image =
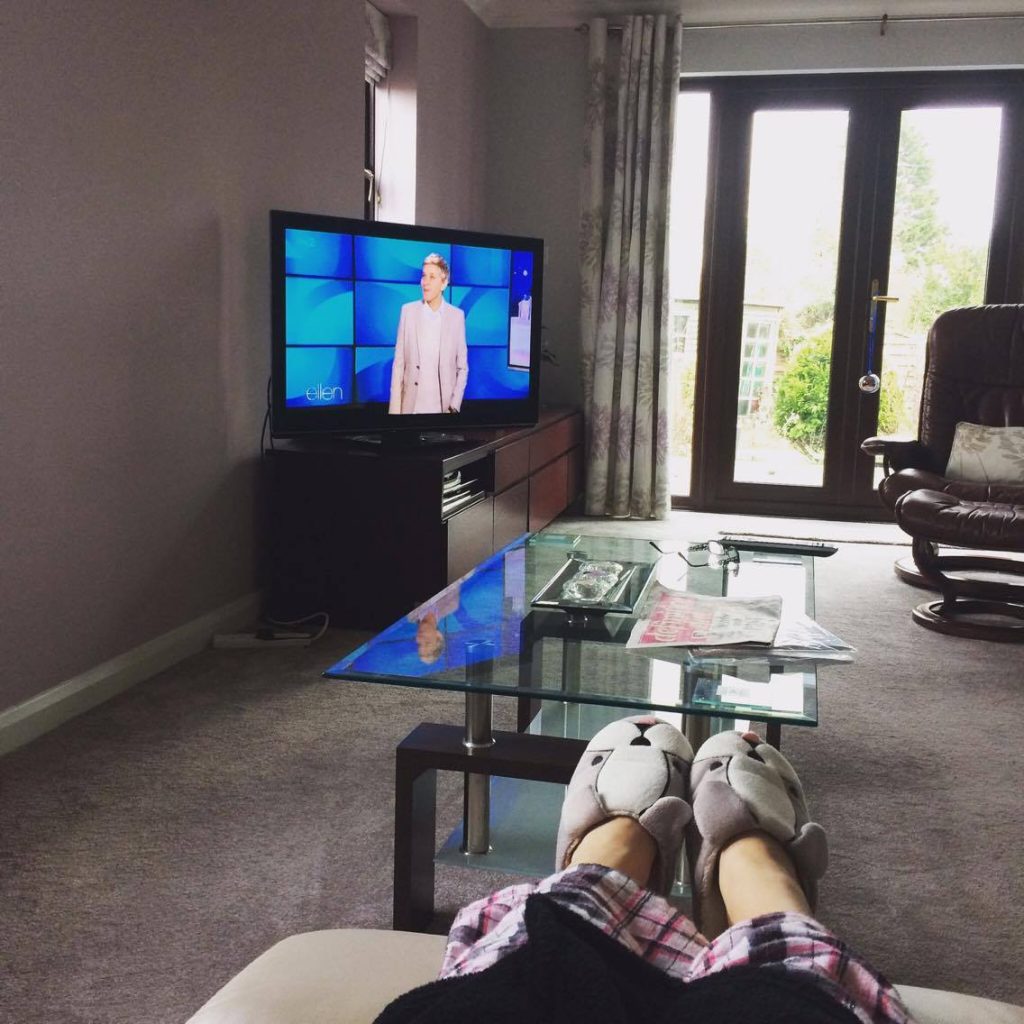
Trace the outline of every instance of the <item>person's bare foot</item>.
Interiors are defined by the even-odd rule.
[[[827,844],[823,828],[810,819],[800,780],[789,761],[755,733],[723,732],[708,739],[696,753],[689,777],[694,816],[686,837],[693,882],[693,917],[706,936],[715,937],[732,924],[760,914],[778,911],[812,912],[816,904],[817,882],[827,867]]]
[[[585,835],[576,847],[569,861],[570,865],[586,863],[602,865],[622,872],[642,886],[647,887],[657,853],[657,844],[650,834],[634,819],[627,817],[614,817],[597,826]]]
[[[810,914],[810,906],[798,879],[793,863],[778,841],[764,832],[753,832],[738,837],[725,846],[719,854],[718,869],[718,886],[724,904],[729,926],[767,913],[786,911]]]

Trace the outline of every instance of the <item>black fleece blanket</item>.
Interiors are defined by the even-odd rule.
[[[765,1024],[857,1024],[857,1018],[811,982],[777,967],[744,967],[729,969],[690,983],[673,980],[576,915],[541,894],[529,898],[525,911],[529,943],[480,973],[439,980],[404,994],[389,1005],[377,1019],[377,1024],[528,1024],[551,1021],[563,1024]]]

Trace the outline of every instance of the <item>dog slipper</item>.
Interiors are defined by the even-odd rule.
[[[817,906],[818,881],[827,868],[827,840],[821,825],[811,821],[800,781],[788,760],[755,733],[730,731],[716,734],[702,744],[693,761],[690,778],[693,821],[687,833],[687,852],[692,871],[693,915],[698,928],[711,939],[729,927],[717,879],[718,856],[729,841],[745,833],[763,831],[778,840],[791,859],[811,910]]]
[[[589,742],[569,784],[562,810],[556,847],[556,870],[565,868],[584,835],[609,818],[625,816],[635,819],[654,839],[658,850],[648,887],[667,896],[675,879],[685,826],[692,814],[686,799],[688,777],[693,756],[692,747],[679,730],[650,714],[621,719],[604,727]]]

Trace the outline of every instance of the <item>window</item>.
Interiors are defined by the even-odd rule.
[[[391,30],[387,17],[367,1],[364,6],[366,26],[365,47],[364,126],[364,178],[363,182],[364,216],[366,220],[376,220],[380,197],[376,158],[376,144],[377,88],[384,82],[392,64],[392,49]]]
[[[376,135],[375,131],[376,111],[376,83],[368,78],[364,84],[364,186],[363,193],[364,219],[369,220],[377,220],[378,192],[376,174]]]

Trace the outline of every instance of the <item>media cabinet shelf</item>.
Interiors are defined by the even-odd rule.
[[[266,455],[270,501],[270,617],[290,621],[317,611],[328,611],[333,625],[377,630],[404,615],[523,532],[541,529],[576,500],[582,485],[582,415],[575,409],[544,409],[536,427],[472,430],[463,441],[405,449],[381,449],[335,440],[281,442]],[[441,510],[443,476],[457,470],[480,483],[485,498],[442,519]]]

